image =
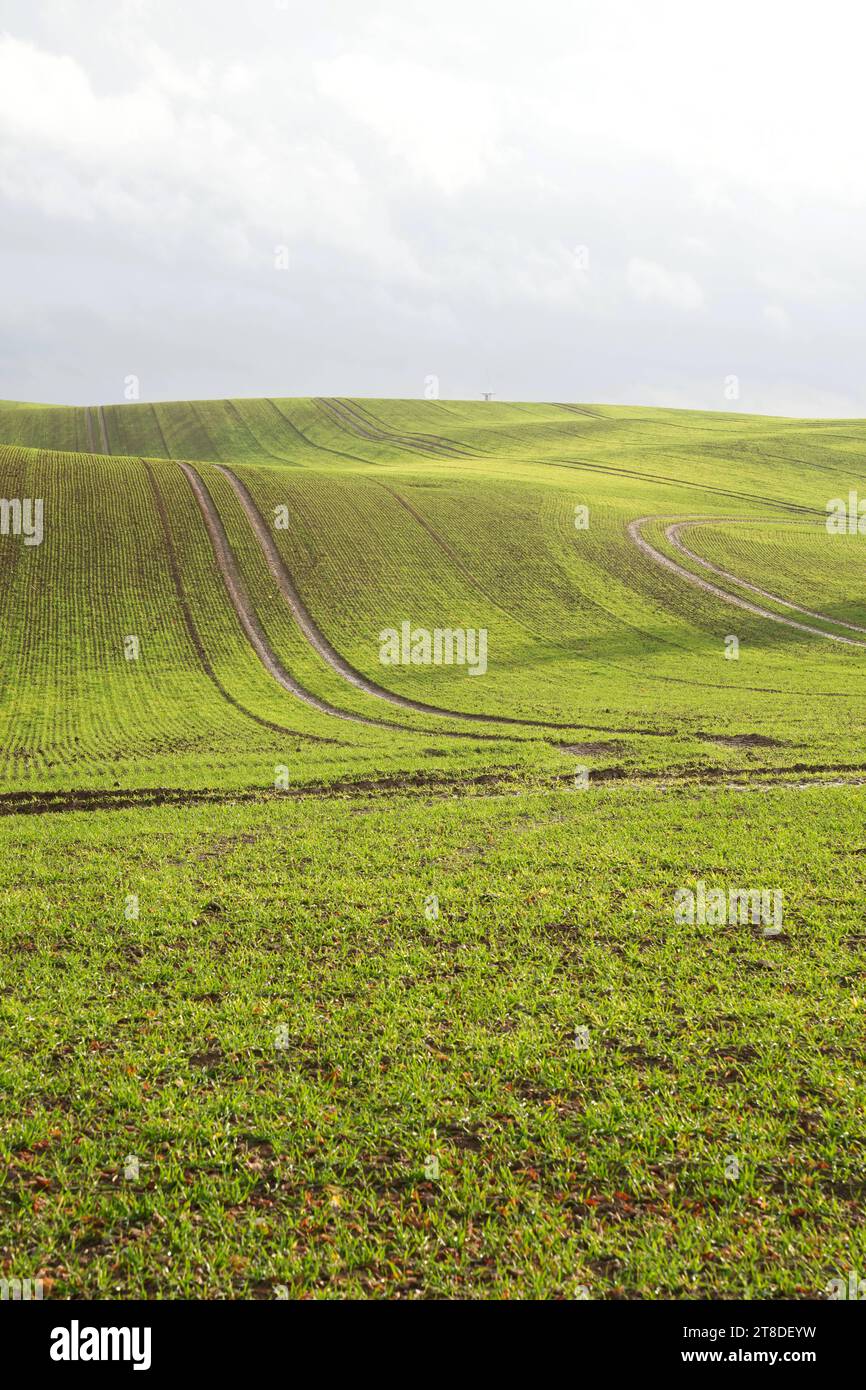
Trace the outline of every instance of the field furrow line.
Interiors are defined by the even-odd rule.
[[[235,401],[229,401],[229,406],[239,423],[243,425],[256,444],[266,456],[284,464],[297,467],[297,461],[283,452],[274,452],[277,446],[265,442],[262,436],[258,431],[261,426],[254,428],[254,423],[249,421],[242,413]],[[257,403],[254,402],[250,409],[254,409]],[[280,447],[284,447],[281,440]]]
[[[391,495],[394,499],[432,539],[475,590],[509,619],[530,635],[565,650],[566,645],[533,628],[486,589],[472,569],[468,566],[459,554],[439,533],[421,512],[404,496],[386,484],[374,479],[376,483]]]
[[[336,707],[309,691],[296,680],[280,661],[270,644],[249,597],[216,507],[201,478],[189,464],[180,461],[179,465],[189,482],[200,508],[210,537],[218,567],[240,622],[251,644],[265,667],[278,683],[301,701],[320,712],[339,719],[375,727],[393,728],[405,733],[423,733],[429,737],[429,731],[413,729],[407,726],[354,713]],[[220,465],[214,464],[234,484],[238,483],[230,470]]]
[[[381,430],[372,428],[351,417],[348,412],[344,412],[336,403],[324,398],[314,398],[316,405],[334,422],[346,432],[370,441],[380,443],[387,443],[396,445],[400,442],[390,437]],[[417,449],[418,452],[430,452]],[[407,447],[414,448],[417,446],[409,445]]]
[[[397,706],[420,713],[453,719],[484,723],[526,727],[569,729],[586,726],[573,722],[564,724],[476,712],[459,711],[429,704],[396,694],[365,677],[336,650],[319,628],[303,601],[249,490],[231,469],[223,465],[214,465],[231,483],[244,509],[265,556],[269,568],[301,632],[328,665],[353,686]],[[451,737],[464,736],[452,731]]]
[[[374,462],[369,459],[321,444],[312,439],[279,408],[274,399],[267,398],[268,403],[276,413],[284,425],[309,447],[333,458],[345,458],[355,463],[360,463],[369,466]]]
[[[741,518],[698,518],[671,524],[666,529],[665,534],[671,545],[691,560],[709,571],[785,608],[852,631],[866,634],[866,627],[841,620],[781,598],[766,589],[740,578],[693,552],[679,538],[684,529],[698,525],[745,524],[785,524],[773,519],[749,522]]]
[[[371,441],[390,444],[395,446],[408,448],[419,453],[440,457],[459,458],[468,456],[462,449],[445,441],[427,437],[429,442],[422,442],[422,436],[405,436],[374,426],[342,401],[325,398],[315,398],[318,405],[330,414],[333,419],[351,432]]]
[[[766,495],[715,487],[708,484],[668,475],[659,475],[636,469],[621,468],[610,465],[592,464],[584,460],[558,460],[544,459],[544,466],[585,471],[632,479],[670,484],[690,490],[694,489],[715,494],[773,506],[790,513],[814,518],[827,516],[825,512],[819,512],[816,508],[785,501]],[[640,521],[657,520],[657,517],[645,517]],[[532,460],[518,460],[529,464]]]
[[[231,695],[216,675],[193,617],[185,592],[175,550],[171,528],[164,500],[151,465],[146,460],[141,460],[149,479],[165,540],[169,569],[181,609],[186,629],[202,668],[223,699],[245,716],[262,726],[276,732],[316,742],[337,743],[321,735],[306,734],[269,720],[250,711]]]
[[[428,445],[438,451],[446,450],[455,457],[460,456],[474,459],[479,455],[460,442],[443,435],[434,435],[419,431],[404,433],[391,429],[386,422],[380,419],[365,405],[360,404],[357,400],[347,400],[342,398],[333,402],[354,417],[379,430],[390,439],[404,442]]]
[[[111,451],[110,448],[106,421],[104,411],[104,407],[101,405],[97,407],[97,412],[101,441],[101,452],[106,455],[110,455]]]
[[[651,545],[641,534],[641,527],[652,522],[664,521],[668,518],[653,516],[644,516],[630,523],[627,530],[630,539],[652,562],[665,568],[693,586],[713,595],[728,604],[779,624],[841,644],[862,648],[866,647],[866,642],[827,632],[821,629],[782,616],[730,593],[696,575]]]
[[[264,443],[256,433],[252,426],[241,414],[234,401],[230,400],[226,404],[229,412],[254,443],[255,448],[261,451],[263,455],[280,463],[291,463],[291,460],[280,454],[274,453],[272,449]]]
[[[574,404],[569,404],[558,402],[551,403],[557,408],[573,414],[577,414],[594,419],[601,420],[608,420],[610,417],[605,416],[587,407]]]
[[[172,457],[165,435],[163,428],[158,416],[155,405],[151,404],[151,411],[160,439],[162,443],[166,459],[171,459]]]

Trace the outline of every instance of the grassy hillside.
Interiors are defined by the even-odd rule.
[[[863,930],[866,680],[866,536],[827,534],[826,503],[861,487],[866,424],[568,404],[274,399],[64,408],[0,402],[0,498],[43,500],[42,543],[26,544],[8,507],[0,555],[0,1056],[6,1082],[0,1107],[0,1276],[44,1277],[55,1296],[241,1297],[312,1296],[807,1297],[863,1262]],[[724,891],[748,885],[784,892],[784,925],[678,923],[673,895],[699,881]],[[383,630],[484,630],[487,665],[381,662]]]
[[[283,735],[296,738],[292,773],[301,781],[395,769],[452,771],[472,760],[502,768],[518,763],[543,777],[567,769],[554,744],[616,734],[618,766],[684,768],[744,760],[699,734],[764,734],[785,747],[761,755],[769,763],[841,762],[838,725],[863,722],[865,614],[858,583],[866,538],[825,533],[826,502],[857,487],[862,426],[604,407],[479,403],[282,400],[146,404],[93,408],[0,406],[0,473],[5,496],[43,496],[47,519],[41,547],[2,537],[4,776],[5,786],[157,785],[168,773],[176,786],[266,784]],[[264,669],[229,600],[197,499],[177,460],[191,460],[213,501],[256,620],[279,662],[330,714],[295,698]],[[465,627],[488,632],[488,672],[477,679],[455,665],[381,665],[379,633],[407,621],[420,628]],[[244,483],[278,549],[297,594],[325,640],[367,681],[444,713],[425,714],[364,691],[327,663],[298,628],[232,485],[232,473]],[[640,549],[628,527],[638,518],[651,549],[762,612],[728,604]],[[697,519],[679,539],[692,557],[667,540],[667,527],[678,518]],[[140,636],[139,660],[124,660],[123,637]],[[346,747],[325,756],[315,740],[330,737]],[[575,507],[588,507],[589,529],[575,529]],[[739,637],[739,660],[724,657],[729,635]],[[112,456],[75,452],[85,439]],[[449,712],[514,722],[450,719]],[[285,508],[286,529],[274,528],[277,507]]]

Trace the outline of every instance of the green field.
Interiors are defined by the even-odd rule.
[[[72,408],[0,403],[0,497],[43,500],[40,544],[4,508],[0,550],[0,1145],[0,1278],[43,1278],[52,1297],[751,1297],[813,1297],[866,1262],[863,1218],[866,834],[866,535],[827,533],[827,503],[859,489],[866,424],[601,406],[381,400],[242,400]],[[711,890],[781,892],[784,920],[678,920],[675,893],[701,884]],[[486,661],[431,661],[436,634],[486,636]],[[384,633],[406,626],[418,660],[382,662]]]

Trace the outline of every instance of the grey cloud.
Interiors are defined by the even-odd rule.
[[[682,140],[671,137],[677,109],[669,91],[637,85],[638,65],[623,37],[645,12],[641,4],[577,5],[541,0],[530,32],[523,7],[392,4],[277,7],[271,0],[247,4],[243,24],[227,0],[176,7],[163,0],[106,7],[104,22],[93,24],[97,6],[58,0],[34,9],[12,0],[4,21],[20,71],[55,80],[57,99],[24,83],[16,105],[0,100],[0,204],[4,249],[4,291],[0,305],[0,397],[78,402],[121,400],[124,375],[135,371],[147,399],[268,394],[422,395],[426,375],[438,374],[444,395],[609,401],[725,408],[724,379],[740,377],[739,410],[866,415],[866,360],[861,342],[863,210],[842,176],[814,195],[809,146],[801,174],[779,124],[744,147],[748,122],[732,111],[733,154],[718,137],[717,93],[710,80],[705,111],[689,78]],[[641,35],[650,67],[691,11],[673,4]],[[606,75],[626,109],[588,99],[575,78],[582,71],[601,93]],[[288,270],[275,269],[275,248],[288,246]],[[766,98],[751,94],[756,119]]]

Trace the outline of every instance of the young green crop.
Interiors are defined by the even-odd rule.
[[[862,1268],[863,826],[866,612],[860,579],[866,537],[827,533],[826,502],[858,488],[862,424],[533,403],[274,399],[59,408],[0,403],[0,1147],[0,1274],[45,1279],[49,1297],[820,1297],[830,1281]],[[418,630],[486,633],[486,669],[473,677],[466,663],[382,662],[383,631]],[[782,930],[738,920],[677,919],[676,894],[781,893]],[[17,504],[42,500],[45,534],[26,544]]]
[[[545,795],[365,798],[0,819],[0,1008],[3,1070],[0,1211],[5,1269],[49,1281],[52,1297],[279,1297],[489,1297],[820,1298],[830,1279],[864,1268],[863,1193],[863,790],[735,792],[622,788]],[[770,884],[785,893],[785,931],[769,940],[754,926],[676,925],[673,893],[703,876],[711,884]]]

